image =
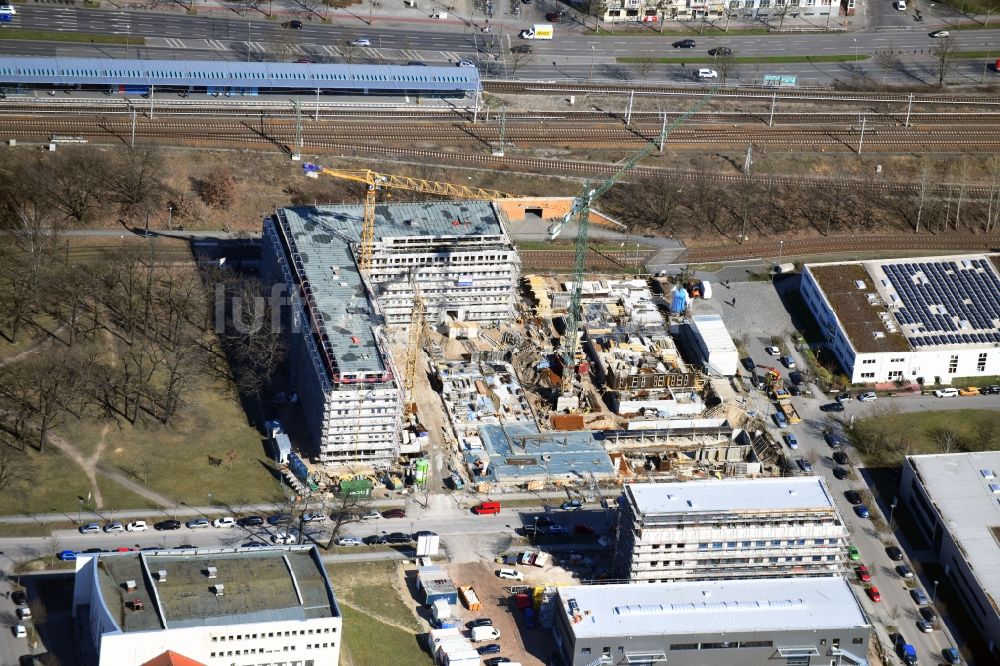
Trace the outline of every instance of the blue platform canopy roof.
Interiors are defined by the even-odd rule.
[[[253,88],[316,89],[345,91],[400,90],[436,92],[474,92],[480,89],[479,73],[475,68],[382,65],[321,64],[258,62],[110,59],[80,58],[6,57],[0,60],[0,83],[11,84],[169,86],[199,87],[203,86]]]

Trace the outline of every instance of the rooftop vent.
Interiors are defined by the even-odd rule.
[[[881,331],[877,331],[873,332],[873,337],[876,339],[880,339],[885,338],[885,333]]]
[[[984,479],[991,479],[996,478],[992,469],[981,469],[980,472]]]
[[[219,597],[224,595],[224,584],[218,583],[214,585],[209,589],[214,593],[215,596]]]
[[[797,490],[793,489],[789,489],[788,493],[793,496],[797,495]]]
[[[1000,494],[1000,484],[995,483],[991,483],[989,486],[991,491],[995,494]]]
[[[166,581],[167,577],[167,571],[161,569],[156,572],[157,579],[160,583]]]
[[[203,572],[209,579],[213,579],[217,577],[217,568],[212,566],[208,566]]]
[[[135,580],[125,580],[125,587],[127,591],[134,591],[138,588]]]
[[[856,288],[860,290],[864,290],[866,287],[865,281],[861,280],[855,280],[854,283]]]
[[[687,502],[688,506],[693,508],[695,505],[694,501],[692,500],[687,500]]]
[[[143,602],[140,598],[135,598],[125,604],[134,612],[138,612],[143,610]]]

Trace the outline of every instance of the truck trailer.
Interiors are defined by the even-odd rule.
[[[552,24],[536,24],[531,28],[520,31],[519,36],[523,39],[550,40],[553,39],[553,35],[554,33]]]

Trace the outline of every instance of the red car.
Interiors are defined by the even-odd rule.
[[[880,592],[876,586],[871,586],[866,588],[866,592],[870,599],[874,602],[881,602],[881,597]]]
[[[871,579],[871,575],[869,570],[866,565],[862,565],[857,566],[856,572],[859,579],[863,582],[869,582]]]
[[[383,518],[405,518],[406,514],[404,509],[397,508],[395,509],[390,509],[382,512]]]
[[[591,535],[595,534],[595,530],[589,526],[583,523],[574,525],[574,533],[578,535]]]

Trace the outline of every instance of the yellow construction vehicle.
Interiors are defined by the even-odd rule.
[[[303,167],[307,176],[317,178],[321,174],[365,184],[367,188],[364,209],[364,214],[357,262],[359,271],[366,277],[370,272],[374,239],[376,194],[381,189],[396,189],[470,200],[493,200],[518,197],[518,195],[487,189],[380,173],[368,169],[356,170],[337,170],[306,162]]]

